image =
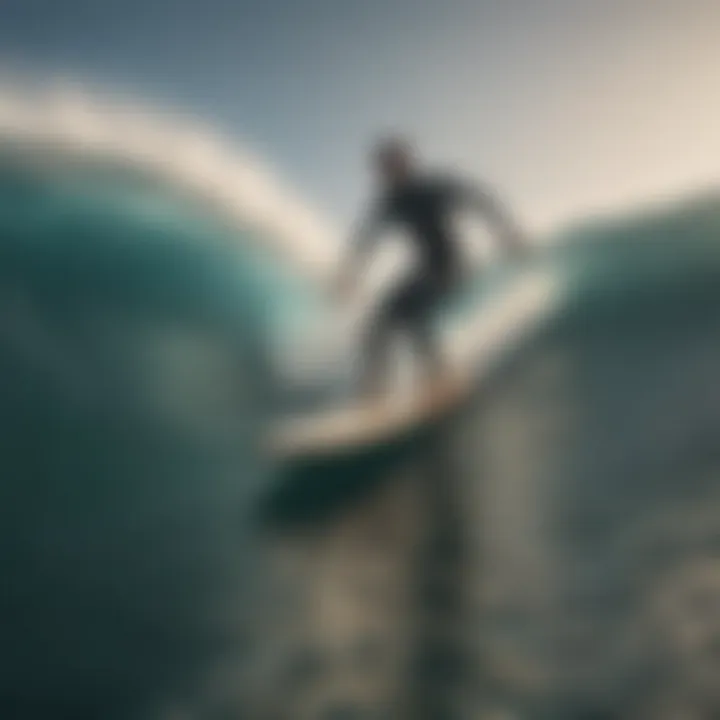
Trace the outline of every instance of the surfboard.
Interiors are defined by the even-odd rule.
[[[394,395],[358,401],[350,406],[327,409],[319,414],[286,420],[271,437],[271,450],[278,456],[285,459],[313,456],[331,456],[335,454],[357,451],[374,446],[400,433],[407,433],[452,410],[472,389],[471,375],[454,369],[409,395],[398,396]]]
[[[548,314],[556,299],[553,280],[542,273],[530,273],[491,300],[485,302],[472,321],[463,324],[460,336],[449,337],[450,344],[460,351],[460,356],[450,362],[447,374],[407,395],[392,394],[372,400],[358,399],[347,406],[325,408],[317,413],[294,418],[285,418],[273,430],[269,443],[271,452],[281,460],[317,459],[356,453],[381,444],[394,437],[405,436],[442,418],[464,401],[481,382],[483,377],[510,346],[534,327]]]

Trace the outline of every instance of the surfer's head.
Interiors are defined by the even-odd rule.
[[[415,152],[410,142],[400,137],[385,138],[377,143],[373,152],[373,165],[382,182],[389,185],[400,185],[415,173]]]

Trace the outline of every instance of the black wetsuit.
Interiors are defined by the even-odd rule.
[[[399,331],[408,333],[425,361],[432,363],[434,370],[440,361],[439,348],[431,330],[430,317],[433,310],[458,280],[461,262],[458,243],[452,228],[453,215],[459,207],[482,197],[457,180],[444,177],[424,177],[408,181],[381,198],[370,215],[361,243],[369,243],[385,226],[396,227],[405,232],[417,248],[419,259],[418,267],[385,299],[370,327],[366,344],[366,370],[374,386],[384,374],[385,368],[377,366],[384,358],[391,332]]]

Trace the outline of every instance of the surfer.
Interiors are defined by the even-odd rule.
[[[433,331],[432,314],[442,300],[460,284],[462,277],[462,260],[452,222],[455,211],[465,208],[480,212],[505,250],[512,253],[523,252],[525,245],[517,228],[504,208],[490,192],[451,176],[427,174],[419,168],[413,148],[401,138],[381,141],[372,153],[372,162],[379,186],[379,195],[362,222],[337,280],[337,291],[344,300],[354,293],[362,266],[382,231],[388,227],[395,226],[406,232],[417,250],[419,264],[384,300],[371,320],[363,345],[363,392],[373,396],[381,395],[387,372],[386,364],[390,341],[398,334],[406,334],[412,342],[430,381],[443,377],[444,366],[439,340]]]

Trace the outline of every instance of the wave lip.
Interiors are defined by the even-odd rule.
[[[316,282],[325,279],[334,265],[338,248],[332,226],[287,187],[267,165],[214,132],[174,113],[151,112],[130,101],[97,97],[78,84],[60,81],[39,86],[0,82],[0,146],[26,163],[109,163],[129,167],[191,195],[195,200],[207,203],[240,230],[255,230],[251,237],[262,239],[263,249],[274,253],[280,261],[290,265]]]

